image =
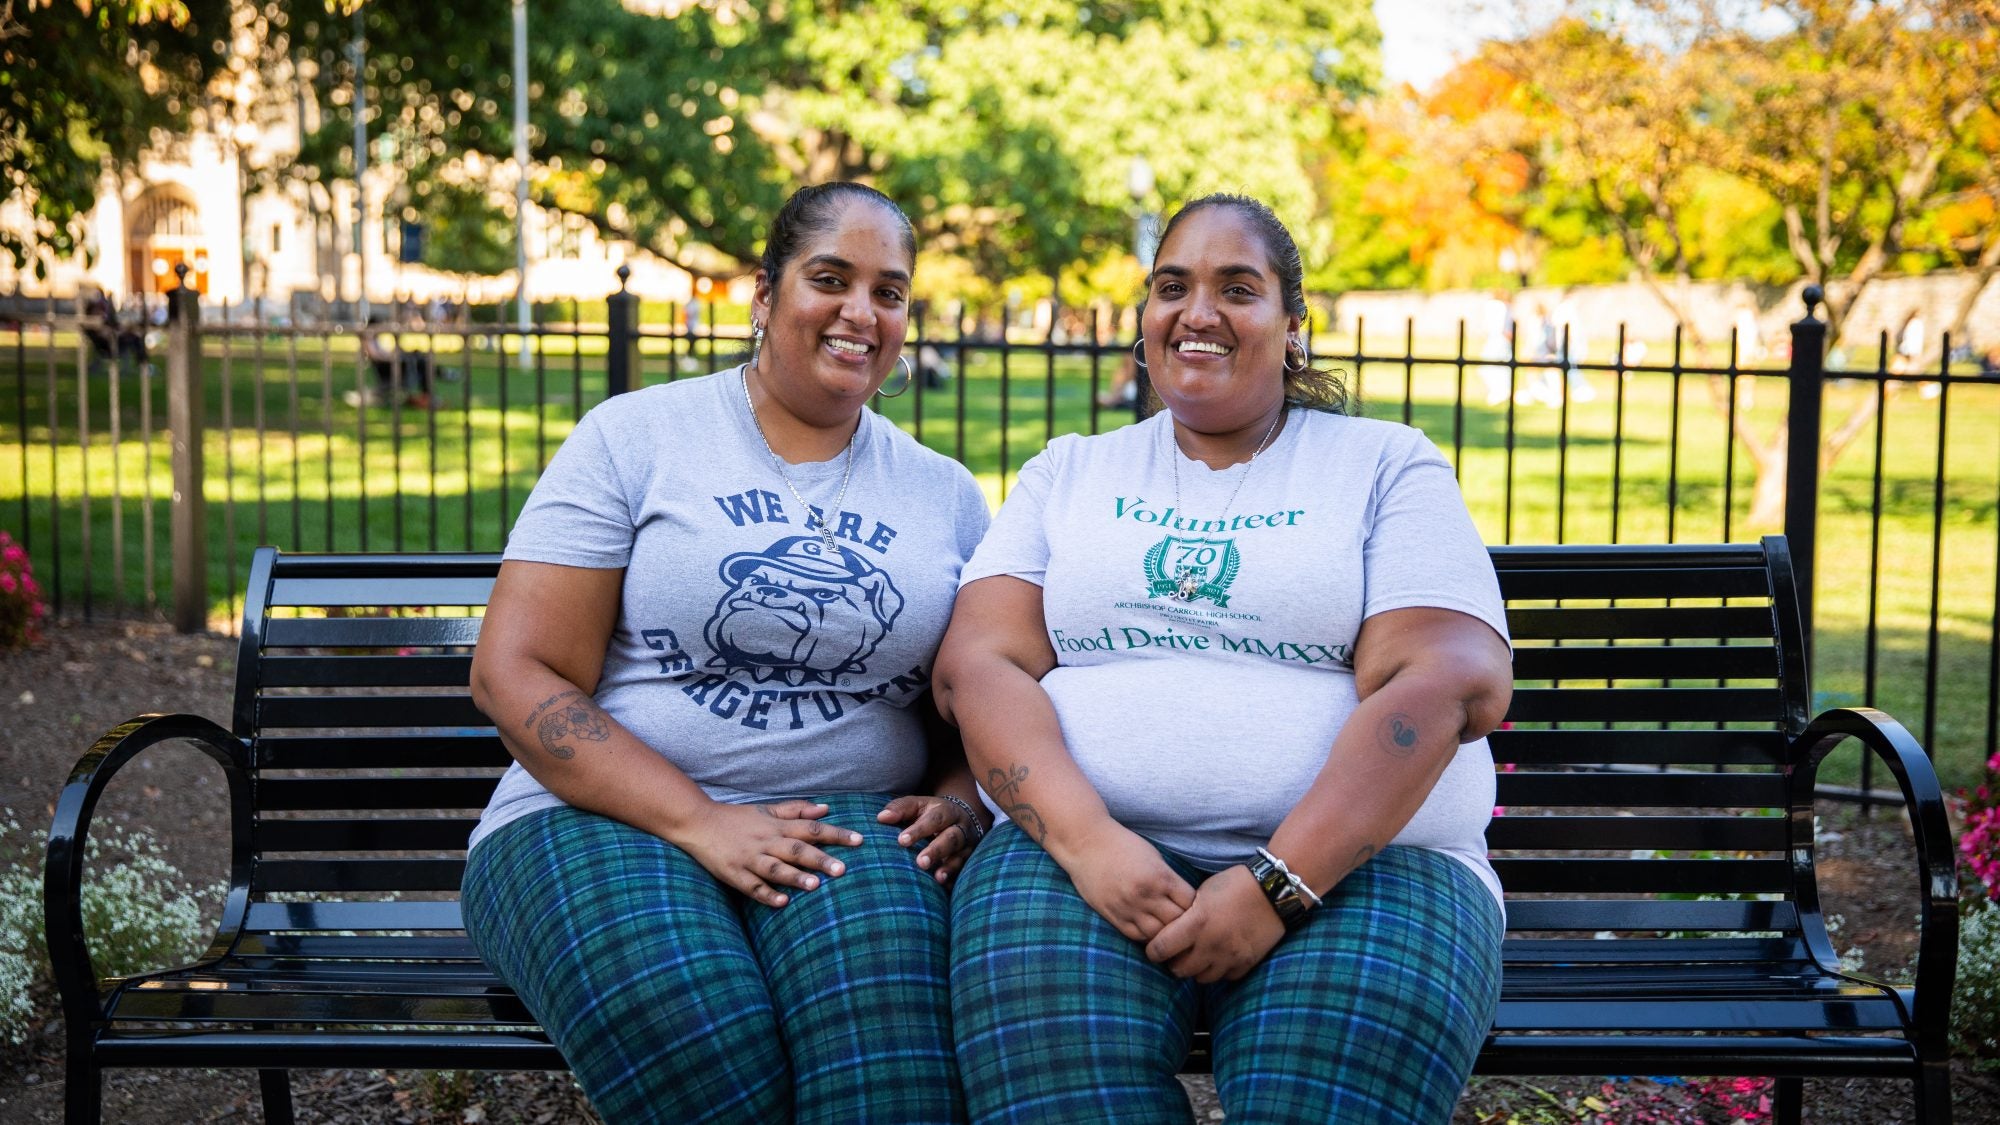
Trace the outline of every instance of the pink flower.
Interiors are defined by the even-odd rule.
[[[18,584],[14,575],[10,572],[0,571],[0,591],[11,595],[17,590]]]
[[[19,546],[9,542],[0,551],[0,559],[10,563],[24,563],[27,558],[26,552]]]

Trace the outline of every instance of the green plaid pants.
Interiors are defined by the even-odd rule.
[[[834,849],[848,870],[775,910],[752,902],[721,884],[673,844],[609,819],[569,808],[541,811],[507,824],[471,851],[461,896],[468,934],[493,970],[513,986],[567,1059],[599,1112],[612,1125],[640,1122],[945,1123],[963,1121],[949,1023],[946,894],[895,839],[899,829],[874,820],[888,796],[843,794],[815,798],[833,806],[826,820],[863,834],[864,845]]]
[[[1503,917],[1491,894],[1468,868],[1440,852],[1391,846],[1346,879],[1243,980],[1205,986],[1175,978],[1087,906],[1054,859],[1011,823],[993,832],[973,856],[952,899],[952,1000],[960,1068],[974,1122],[1187,1122],[1191,1111],[1176,1077],[1199,1017],[1212,1029],[1217,1090],[1231,1125],[1289,1122],[1446,1123],[1488,1031],[1498,998]],[[1196,886],[1207,876],[1175,854],[1163,852],[1168,861]]]

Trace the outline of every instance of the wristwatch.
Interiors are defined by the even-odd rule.
[[[1301,878],[1290,871],[1283,861],[1260,847],[1255,859],[1245,863],[1273,908],[1288,930],[1295,928],[1312,908],[1319,905],[1319,900]]]

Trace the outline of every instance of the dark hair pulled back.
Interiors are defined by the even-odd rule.
[[[879,191],[864,184],[848,181],[835,181],[801,188],[792,194],[772,221],[759,265],[775,293],[782,269],[798,255],[805,244],[833,229],[845,204],[864,201],[882,207],[897,219],[903,248],[913,261],[917,249],[912,223],[895,202]]]
[[[1288,313],[1300,318],[1302,338],[1311,340],[1311,314],[1303,287],[1304,272],[1301,254],[1289,231],[1268,205],[1251,196],[1231,193],[1215,193],[1192,200],[1181,207],[1166,224],[1159,243],[1163,246],[1184,218],[1210,208],[1226,208],[1241,216],[1258,236],[1279,279],[1281,297]],[[1347,391],[1337,372],[1313,366],[1309,363],[1302,371],[1285,370],[1286,402],[1315,410],[1339,414],[1349,413],[1351,404]]]

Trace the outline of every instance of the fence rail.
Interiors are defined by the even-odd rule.
[[[1491,542],[1744,540],[1781,527],[1792,539],[1814,631],[1818,703],[1869,703],[1912,717],[1953,781],[2000,749],[2000,562],[2000,382],[1956,373],[1944,359],[1921,372],[1896,368],[1885,339],[1873,366],[1826,367],[1824,326],[1808,309],[1792,329],[1789,354],[1765,363],[1739,346],[1628,340],[1623,328],[1560,342],[1553,355],[1469,345],[1465,327],[1426,339],[1413,323],[1320,337],[1320,362],[1341,369],[1360,412],[1421,426],[1452,461],[1480,529]],[[184,626],[234,618],[249,549],[263,542],[298,550],[497,550],[546,461],[584,411],[613,393],[716,371],[737,363],[747,344],[740,330],[640,324],[637,299],[622,291],[606,301],[602,323],[436,325],[273,327],[220,307],[204,322],[190,292],[176,293],[162,337],[132,354],[92,343],[87,320],[49,307],[0,331],[0,455],[20,468],[12,495],[0,494],[62,617],[170,609]],[[977,336],[917,309],[905,351],[925,371],[906,394],[875,405],[928,446],[964,462],[998,501],[1025,460],[1056,435],[1125,425],[1139,408],[1114,400],[1129,371],[1130,341]],[[1873,764],[1863,761],[1851,787],[1872,801]]]

